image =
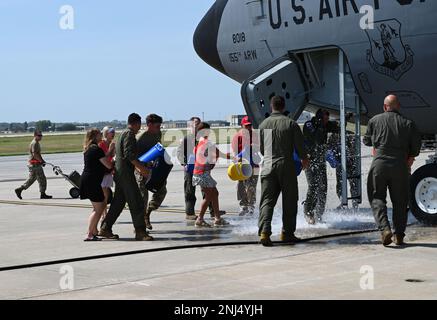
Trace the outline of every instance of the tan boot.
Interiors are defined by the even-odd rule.
[[[151,213],[152,211],[148,209],[145,214],[145,220],[146,228],[150,230],[153,230],[153,226],[151,224],[150,219]]]
[[[136,229],[135,232],[135,240],[138,241],[152,241],[154,240],[153,237],[149,236],[149,235],[146,230],[147,229]]]
[[[119,238],[119,236],[115,234],[113,234],[112,230],[107,230],[103,228],[101,228],[98,234],[98,237],[100,237],[113,240],[118,240]]]
[[[406,245],[405,244],[404,239],[405,235],[394,234],[393,239],[394,243],[398,246]]]
[[[260,239],[260,243],[265,247],[272,247],[273,245],[273,243],[270,238],[270,237],[271,236],[266,233],[261,233]]]
[[[302,240],[301,239],[297,237],[293,234],[287,235],[286,233],[282,232],[280,236],[280,241],[282,242],[289,243],[293,244],[298,242]]]
[[[389,245],[393,242],[392,239],[393,235],[391,231],[392,230],[384,230],[381,235],[382,242],[384,246],[388,246]]]

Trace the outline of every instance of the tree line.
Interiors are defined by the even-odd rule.
[[[17,123],[19,122],[7,123],[0,123],[0,132],[11,132],[15,133],[32,132],[36,130],[40,130],[44,132],[57,132],[78,131],[82,131],[92,127],[102,128],[108,125],[113,127],[117,129],[125,127],[126,123],[122,121],[114,120],[105,122],[87,123],[56,123],[49,120],[38,120],[40,121]]]

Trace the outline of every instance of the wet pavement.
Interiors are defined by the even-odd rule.
[[[23,202],[16,199],[13,191],[26,176],[25,157],[0,158],[0,268],[10,266],[41,262],[151,249],[170,248],[175,250],[151,252],[10,271],[0,272],[0,298],[13,299],[30,298],[53,299],[99,299],[224,299],[363,298],[409,298],[413,289],[417,298],[437,298],[436,246],[437,238],[435,229],[416,225],[410,227],[407,236],[410,246],[403,248],[384,248],[380,245],[378,232],[323,239],[291,246],[279,245],[269,249],[256,245],[242,245],[181,249],[177,247],[216,243],[257,242],[257,216],[241,218],[237,214],[236,185],[227,178],[225,165],[219,165],[212,174],[218,182],[221,205],[228,213],[225,217],[232,225],[217,229],[196,229],[192,222],[185,221],[183,210],[183,171],[177,165],[169,178],[168,195],[163,207],[152,215],[154,242],[140,243],[133,241],[133,230],[128,210],[123,213],[114,229],[122,238],[118,241],[83,243],[90,207],[89,202],[70,199],[68,195],[69,184],[47,170],[49,193],[55,195],[53,200],[39,200],[37,185],[25,193]],[[338,201],[335,194],[335,172],[330,168],[328,206],[323,223],[309,227],[302,216],[302,204],[299,205],[298,228],[297,235],[305,239],[333,234],[371,229],[375,227],[366,197],[360,210],[337,211]],[[61,165],[65,172],[82,169],[82,154],[47,155],[46,160]],[[369,264],[375,270],[375,289],[365,291],[360,287],[361,267]],[[60,282],[65,264],[74,270],[74,289],[63,289]],[[277,240],[281,227],[281,209],[279,200],[273,222],[273,240]],[[300,198],[304,198],[306,191],[306,179],[302,174],[299,178]],[[363,165],[365,178],[371,160],[369,156],[363,156]],[[422,155],[415,165],[421,165],[428,155]],[[405,282],[410,279],[424,279],[423,283]],[[364,149],[362,155],[367,155],[368,150]],[[410,216],[410,224],[416,220]]]

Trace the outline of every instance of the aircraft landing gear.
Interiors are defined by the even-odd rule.
[[[414,172],[411,178],[411,203],[410,207],[413,214],[420,222],[430,225],[437,225],[437,161],[423,166]]]

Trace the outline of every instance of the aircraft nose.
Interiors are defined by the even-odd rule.
[[[225,70],[220,59],[217,46],[218,35],[221,19],[228,0],[217,0],[198,25],[194,34],[193,41],[195,50],[201,59],[222,73],[226,74]]]

